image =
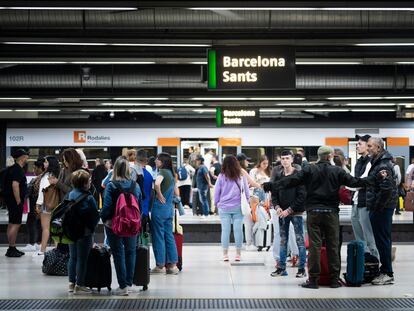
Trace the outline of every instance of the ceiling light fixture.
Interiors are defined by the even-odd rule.
[[[302,103],[281,103],[275,104],[278,106],[322,106],[326,103],[308,103],[304,102]]]
[[[262,101],[296,101],[305,100],[305,98],[303,97],[250,97],[252,98],[247,98],[247,100]]]
[[[1,43],[9,45],[59,45],[78,46],[103,46],[110,45],[107,43],[87,42],[34,42],[16,41],[9,41],[5,42],[1,42]]]
[[[173,106],[180,107],[199,107],[203,106],[203,104],[187,103],[189,104],[181,103],[156,103],[158,104],[153,104],[153,106],[170,106],[175,107]]]
[[[384,98],[382,97],[374,96],[376,97],[329,97],[326,99],[331,100],[380,100]]]
[[[352,112],[394,112],[397,110],[393,109],[351,109]]]
[[[346,106],[393,106],[396,104],[394,103],[350,103],[346,104]]]
[[[238,98],[240,97],[193,97],[195,98],[190,98],[190,100],[199,101],[243,101],[248,100],[248,98],[242,97]]]
[[[171,109],[129,109],[128,112],[172,112],[175,110]]]
[[[414,99],[414,96],[386,96],[388,97],[384,97],[384,99],[400,100],[409,99]]]
[[[0,109],[0,112],[11,112],[14,110],[10,109]]]
[[[111,43],[108,45],[115,46],[146,46],[165,47],[209,47],[212,45],[210,44],[206,44],[186,43]]]
[[[62,110],[59,109],[17,109],[13,111],[17,112],[58,112]]]
[[[395,42],[391,43],[358,43],[354,45],[357,46],[368,46],[366,47],[375,46],[414,46],[414,43],[412,42]]]
[[[84,112],[124,112],[127,110],[123,109],[82,109],[79,111]]]
[[[7,61],[0,61],[0,64],[66,64],[69,62],[63,61],[17,61],[9,60]]]
[[[114,100],[137,100],[154,101],[167,100],[170,98],[166,97],[146,97],[148,98],[142,97],[127,98],[123,97],[118,97],[116,98],[111,98]]]
[[[74,61],[72,62],[67,62],[70,64],[111,64],[115,65],[124,64],[156,64],[156,62],[150,61]]]
[[[396,7],[190,7],[189,10],[196,10],[219,11],[414,11],[414,6],[413,8],[407,7],[402,8]]]
[[[151,106],[151,104],[147,103],[115,103],[110,102],[106,103],[101,103],[101,106],[121,106],[125,107],[132,106]]]
[[[216,109],[195,109],[191,110],[194,112],[201,113],[207,112],[208,113],[215,113],[216,111]]]
[[[1,97],[0,100],[30,100],[33,98],[27,97]]]
[[[72,6],[8,6],[4,7],[0,7],[0,9],[5,10],[98,10],[121,11],[134,10],[138,10],[138,8],[136,7],[92,7]]]
[[[327,108],[323,108],[319,109],[315,108],[316,109],[305,109],[306,112],[347,112],[350,110],[348,109],[339,109],[333,108],[331,109]]]

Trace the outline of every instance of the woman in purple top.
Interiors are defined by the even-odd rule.
[[[221,222],[221,242],[223,249],[223,261],[229,261],[228,253],[230,237],[231,225],[233,222],[233,229],[236,246],[236,254],[235,261],[241,261],[241,252],[243,240],[243,234],[242,230],[243,224],[243,217],[241,209],[241,187],[244,187],[247,200],[249,201],[249,188],[246,177],[242,175],[241,167],[236,157],[232,156],[227,156],[223,161],[221,173],[219,175],[215,185],[215,191],[214,200],[215,204],[218,208]]]

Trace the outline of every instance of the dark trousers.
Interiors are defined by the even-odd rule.
[[[190,206],[190,199],[191,189],[191,185],[184,185],[179,187],[180,195],[182,204],[185,205]]]
[[[318,282],[320,275],[320,258],[322,243],[322,237],[325,237],[330,278],[333,281],[339,280],[341,264],[340,266],[339,241],[340,226],[339,223],[339,214],[336,212],[307,212],[307,227],[309,238],[309,274],[311,282]]]
[[[38,216],[35,212],[32,211],[28,213],[26,224],[28,237],[28,243],[32,245],[36,243],[40,243],[41,242],[42,232],[40,220]]]
[[[374,236],[376,245],[380,256],[381,267],[379,272],[393,276],[392,262],[391,256],[392,248],[392,239],[391,235],[392,229],[392,220],[394,209],[386,208],[380,211],[370,211],[369,215]]]

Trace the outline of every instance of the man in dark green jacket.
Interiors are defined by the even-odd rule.
[[[370,184],[374,184],[377,177],[372,177],[364,179],[352,177],[341,168],[332,164],[334,151],[331,147],[325,146],[321,146],[318,150],[318,162],[314,165],[306,165],[297,174],[288,176],[281,180],[265,185],[265,190],[277,191],[275,189],[292,187],[304,184],[307,192],[305,207],[307,214],[307,226],[309,238],[309,280],[301,286],[305,288],[318,288],[318,283],[320,275],[320,253],[322,245],[322,238],[325,237],[329,269],[330,273],[330,287],[337,288],[341,286],[339,280],[340,272],[339,235],[340,230],[339,217],[339,188],[343,185],[351,187],[364,187]]]

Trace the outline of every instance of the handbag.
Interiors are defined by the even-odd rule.
[[[414,212],[414,192],[409,192],[411,191],[407,192],[405,199],[405,211],[407,211]]]
[[[243,178],[240,179],[241,183],[241,188],[240,186],[241,192],[241,210],[243,215],[250,215],[251,213],[251,208],[249,203],[247,199],[245,194],[245,190],[244,185]]]
[[[59,205],[60,201],[59,193],[58,188],[54,185],[50,185],[42,190],[44,195],[44,205],[47,211],[50,212],[52,211]]]

